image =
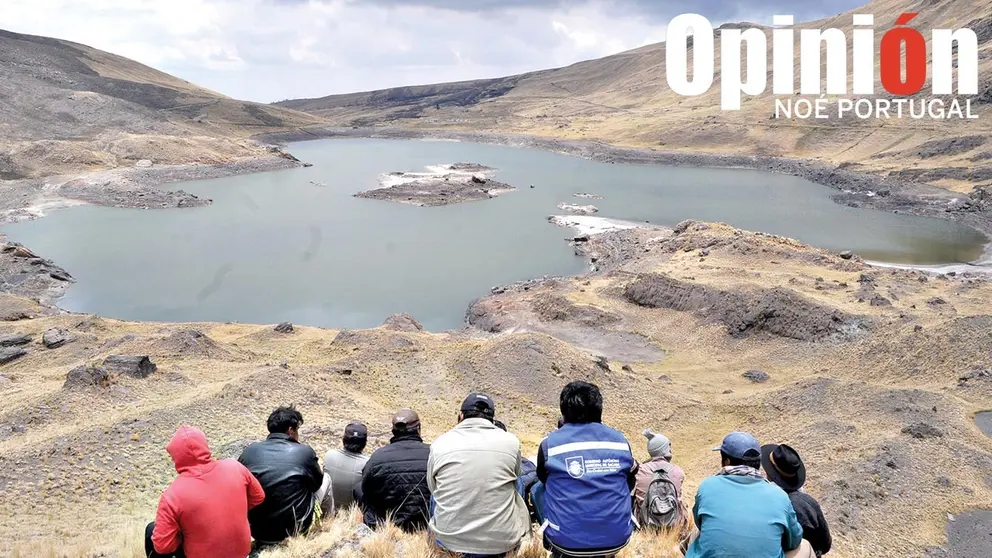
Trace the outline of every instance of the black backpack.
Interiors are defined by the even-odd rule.
[[[683,521],[683,512],[675,484],[664,469],[659,469],[653,472],[652,479],[645,493],[645,497],[638,511],[638,520],[642,528],[673,529],[680,527]]]

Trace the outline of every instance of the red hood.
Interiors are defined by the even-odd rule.
[[[174,461],[176,470],[180,474],[196,467],[208,464],[212,461],[211,454],[204,432],[189,426],[180,426],[166,449]]]

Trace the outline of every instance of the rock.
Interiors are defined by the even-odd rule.
[[[872,306],[891,306],[892,304],[890,300],[880,295],[875,294],[871,299],[869,304]]]
[[[767,382],[771,378],[768,374],[762,371],[758,370],[750,370],[741,375],[746,379],[754,383],[763,383]]]
[[[557,206],[558,208],[564,211],[571,213],[583,215],[588,215],[598,213],[599,209],[592,205],[581,205],[562,203]]]
[[[732,394],[735,392],[731,389],[727,389],[722,392],[722,394]]]
[[[69,372],[63,385],[63,389],[83,388],[93,386],[105,386],[109,381],[110,375],[104,367],[84,366],[75,367]]]
[[[274,327],[274,331],[286,334],[294,332],[294,327],[292,323],[288,322],[283,322]]]
[[[914,332],[918,333],[919,332],[923,331],[924,327],[918,324],[914,326]]]
[[[28,353],[25,349],[18,347],[7,347],[9,348],[0,349],[0,365],[6,364],[22,357]]]
[[[13,250],[11,255],[15,257],[26,258],[39,258],[32,251],[22,246],[18,246]]]
[[[374,531],[365,524],[361,524],[356,527],[354,531],[354,535],[357,539],[362,540],[368,539],[374,535]]]
[[[841,251],[839,255],[842,259],[846,260],[850,260],[854,258],[854,253],[851,251]]]
[[[60,328],[53,328],[46,331],[43,336],[43,343],[46,348],[53,349],[60,347],[75,340],[75,337],[67,330]]]
[[[610,371],[609,361],[606,356],[599,355],[595,358],[595,362],[596,366],[605,371]]]
[[[944,432],[930,424],[926,423],[916,423],[905,427],[900,431],[917,439],[926,439],[939,438],[944,436]]]
[[[981,380],[984,381],[992,380],[992,371],[984,369],[978,369],[963,375],[959,378],[958,385],[962,387],[969,385],[969,382]]]
[[[141,159],[143,160],[140,160],[135,163],[135,167],[140,168],[150,168],[153,164],[154,163],[150,160],[146,159]]]
[[[31,342],[33,336],[25,334],[14,334],[12,335],[8,335],[0,336],[0,347],[9,347],[25,345]]]
[[[947,304],[946,300],[943,299],[939,297],[934,297],[927,301],[927,304],[933,307],[934,306],[938,306]]]
[[[627,372],[634,372],[631,366],[626,364],[624,364],[621,369]]]
[[[146,378],[157,370],[157,366],[152,362],[148,356],[138,356],[110,355],[104,360],[103,365],[108,371],[140,379]]]
[[[589,242],[590,238],[588,235],[579,235],[581,236],[576,236],[572,238],[572,242],[579,243],[584,243]]]
[[[67,282],[71,282],[73,279],[68,273],[63,270],[52,270],[49,274],[51,278],[60,281]]]
[[[476,184],[484,184],[488,181],[485,179],[474,175],[471,177],[471,181]]]
[[[419,332],[424,331],[423,326],[411,315],[403,313],[390,315],[384,322],[382,326],[386,329],[394,331],[411,332]]]
[[[710,254],[710,250],[706,249],[704,249],[700,251],[700,256],[705,257],[709,256]]]

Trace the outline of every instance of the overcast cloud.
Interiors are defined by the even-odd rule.
[[[265,102],[406,85],[500,76],[559,66],[615,53],[665,39],[667,21],[690,8],[686,3],[655,0],[35,0],[1,0],[0,29],[68,39],[119,54],[237,98]],[[691,11],[707,16],[715,25],[728,21],[770,22],[773,14],[791,14],[801,21],[845,11],[864,2],[857,0],[701,0],[691,4]]]

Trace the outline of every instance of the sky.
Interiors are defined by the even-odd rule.
[[[582,60],[601,57],[663,40],[668,20],[688,10],[705,16],[714,24],[742,21],[770,24],[773,14],[795,15],[797,22],[839,13],[865,3],[861,0],[703,0],[690,3],[665,0],[0,0],[0,29],[67,39],[125,56],[235,98],[266,102],[409,85],[503,76],[566,65]]]

